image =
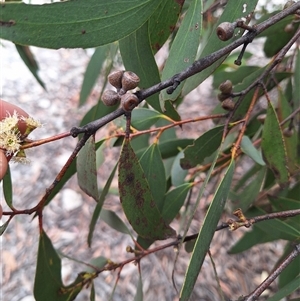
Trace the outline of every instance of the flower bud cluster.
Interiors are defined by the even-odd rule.
[[[126,93],[129,91],[136,88],[140,81],[139,77],[133,72],[129,71],[115,71],[108,76],[108,80],[112,86],[116,87],[116,91],[112,90],[106,90],[103,94],[101,98],[104,104],[108,106],[113,106],[121,102],[121,105],[125,112],[129,112],[133,110],[135,106],[137,106],[139,102],[138,98],[135,94],[131,93]]]

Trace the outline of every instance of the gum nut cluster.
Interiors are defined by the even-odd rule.
[[[230,80],[226,80],[220,84],[219,89],[221,93],[218,94],[218,99],[221,101],[223,109],[227,110],[228,111],[232,111],[234,108],[234,103],[231,96],[233,88],[232,82]]]
[[[108,80],[110,84],[116,88],[116,91],[112,90],[106,90],[103,94],[101,98],[103,102],[106,106],[113,106],[117,104],[121,101],[121,105],[124,111],[129,112],[133,110],[135,106],[137,106],[139,102],[138,98],[135,94],[131,93],[126,93],[129,91],[136,88],[140,82],[140,78],[133,72],[129,71],[115,71],[108,76]]]

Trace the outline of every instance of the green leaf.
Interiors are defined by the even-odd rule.
[[[197,139],[194,142],[192,146],[188,146],[184,151],[185,157],[180,160],[180,164],[183,169],[189,169],[198,165],[202,163],[205,158],[211,156],[212,153],[217,150],[221,143],[223,134],[224,126],[218,126],[210,130],[205,133]]]
[[[126,70],[130,70],[136,73],[140,78],[139,88],[144,89],[150,87],[160,82],[160,78],[157,66],[152,51],[149,38],[148,27],[148,21],[143,26],[133,33],[125,38],[119,41],[120,50],[124,65]],[[158,94],[157,93],[147,98],[147,102],[156,110],[162,112],[159,102]]]
[[[230,188],[231,183],[234,171],[235,164],[234,160],[232,160],[224,176],[217,189],[212,202],[209,207],[195,244],[194,248],[185,277],[184,283],[181,290],[180,295],[180,301],[185,301],[189,300],[207,252],[211,243],[216,227],[224,208]]]
[[[144,174],[148,182],[152,197],[155,202],[158,209],[160,213],[163,205],[164,196],[166,191],[166,178],[164,165],[162,159],[157,143],[153,143],[144,153],[140,159],[140,164],[144,172]]]
[[[278,301],[283,300],[290,294],[296,290],[299,289],[300,285],[300,276],[297,276],[297,277],[293,279],[287,284],[283,287],[278,290],[272,297],[268,298],[268,301]],[[294,264],[293,262],[292,264]]]
[[[43,230],[40,234],[38,253],[37,258],[37,262],[34,286],[34,296],[36,301],[51,301],[55,300],[60,301],[64,301],[69,300],[67,294],[62,294],[61,289],[63,285],[61,277],[61,261],[52,244],[50,239]]]
[[[80,187],[85,193],[93,198],[98,203],[99,195],[97,181],[96,159],[95,146],[95,138],[93,134],[88,140],[84,146],[80,151],[77,158],[77,173],[78,183]]]
[[[102,268],[108,263],[108,259],[107,258],[102,256],[97,256],[99,257],[92,258],[89,263],[90,265],[89,267],[88,265],[87,272],[91,273],[94,272],[95,272],[94,266],[96,269],[100,269]]]
[[[248,136],[243,136],[241,144],[241,150],[251,158],[257,163],[263,166],[265,165],[265,161],[264,163],[260,150],[259,152],[253,145],[252,142]]]
[[[286,164],[286,154],[283,136],[275,110],[272,105],[273,104],[268,103],[267,116],[264,125],[262,137],[262,141],[261,145],[263,157],[268,167],[272,171],[278,182],[280,186],[284,186],[288,183],[289,179],[289,173]]]
[[[206,44],[200,54],[198,58],[203,58],[233,42],[235,40],[241,37],[244,32],[244,30],[239,29],[236,33],[233,38],[227,41],[221,41],[218,37],[216,33],[216,29],[219,24],[223,22],[233,22],[240,18],[247,17],[247,15],[253,12],[257,4],[258,0],[237,0],[235,1],[228,1],[222,14],[217,23],[212,30],[210,36],[205,40]],[[191,91],[194,89],[208,77],[223,62],[226,56],[225,56],[214,63],[209,67],[204,70],[200,73],[193,76],[186,80],[183,89],[183,95],[187,95]],[[246,4],[246,11],[244,9]]]
[[[91,219],[89,227],[88,240],[88,244],[90,248],[92,243],[92,238],[96,223],[98,219],[101,212],[104,201],[109,191],[109,189],[113,180],[117,168],[117,164],[116,164],[109,177],[102,191],[98,202],[93,213],[92,219]]]
[[[144,130],[148,129],[153,125],[155,124],[158,119],[163,117],[164,116],[160,113],[154,110],[145,108],[137,108],[132,111],[131,121],[131,125],[135,128],[139,130]]]
[[[193,185],[193,183],[185,183],[168,192],[165,196],[164,203],[164,205],[162,209],[162,213],[161,213],[163,218],[166,222],[168,224],[172,222],[172,221],[176,216],[183,205],[187,195],[189,191]]]
[[[12,41],[17,44],[26,45],[32,45],[40,47],[56,49],[61,48],[91,48],[110,43],[118,40],[130,34],[142,26],[152,15],[162,0],[112,0],[108,1],[90,0],[72,0],[68,1],[41,5],[28,5],[24,3],[8,3],[0,6],[1,23],[0,38]]]
[[[79,105],[83,105],[86,101],[98,77],[99,77],[100,71],[107,56],[108,48],[110,47],[104,46],[96,48],[89,62],[85,72],[81,89],[80,94]]]
[[[189,145],[193,144],[191,143],[195,140],[186,138],[187,139],[181,139],[175,138],[177,139],[170,139],[165,141],[161,143],[159,143],[159,148],[163,159],[169,158],[175,156],[179,153],[180,149],[183,149]]]
[[[188,172],[187,170],[182,169],[181,164],[180,166],[180,161],[184,156],[184,155],[183,151],[182,151],[178,153],[172,165],[171,172],[171,177],[172,185],[176,187],[184,183],[184,179],[185,179]]]
[[[131,235],[130,231],[129,230],[125,224],[118,216],[115,212],[109,210],[103,209],[102,208],[100,215],[100,219],[102,220],[112,228],[119,232]]]
[[[300,100],[298,96],[300,95],[300,85],[298,84],[300,81],[300,49],[295,49],[295,54],[296,60],[294,70],[294,79],[293,94],[293,98],[294,108],[296,109],[300,107]],[[298,152],[298,157],[299,159],[300,155]],[[300,140],[298,143],[300,144]]]
[[[279,236],[274,232],[276,231],[270,232],[266,232],[260,229],[257,225],[253,225],[252,230],[248,232],[245,233],[241,239],[237,242],[235,244],[228,252],[230,254],[235,254],[243,252],[251,248],[256,245],[280,239],[279,238]]]
[[[4,198],[8,206],[12,209],[13,207],[13,194],[12,185],[11,174],[9,164],[7,170],[7,171],[3,179],[3,190]]]
[[[45,84],[44,83],[40,78],[38,74],[39,68],[37,63],[33,54],[28,46],[23,46],[15,44],[16,48],[20,56],[25,64],[36,79],[38,82],[42,87],[42,88],[46,90]]]
[[[152,49],[154,53],[158,51],[163,45],[167,40],[170,35],[174,30],[176,28],[176,24],[184,1],[180,2],[180,1],[167,0],[161,2],[157,9],[153,14],[149,20],[149,32],[151,44]]]
[[[256,199],[263,186],[266,173],[266,168],[262,167],[255,175],[248,185],[244,187],[239,195],[238,194],[237,201],[232,202],[235,208],[240,208],[245,212],[248,210],[250,206]]]
[[[0,226],[0,236],[2,236],[5,231],[6,230],[8,225],[9,225],[10,220],[8,220]]]
[[[139,278],[137,288],[136,294],[134,298],[134,301],[143,301],[143,286],[141,274],[139,272]]]
[[[96,294],[95,291],[94,282],[92,282],[91,286],[90,301],[95,301]]]
[[[268,195],[268,199],[269,199],[272,205],[275,209],[277,211],[296,210],[300,208],[300,199],[292,199],[278,196]]]
[[[195,61],[198,48],[200,42],[200,38],[202,29],[202,0],[195,0],[191,2],[190,1],[190,5],[185,15],[177,33],[173,42],[171,48],[169,52],[168,58],[165,64],[162,75],[162,81],[163,81],[182,71],[191,65]],[[167,100],[174,100],[178,97],[181,92],[182,87],[183,83],[170,95],[165,90],[160,93],[161,99],[160,99],[162,108],[164,108],[164,102]]]
[[[168,226],[162,218],[151,193],[147,180],[136,155],[131,147],[129,140],[125,139],[119,161],[119,191],[121,203],[125,214],[129,222],[137,233],[144,238],[148,239],[161,240],[176,236],[175,230]]]

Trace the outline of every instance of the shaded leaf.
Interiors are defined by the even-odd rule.
[[[180,159],[180,164],[183,169],[189,169],[198,165],[202,163],[205,158],[212,155],[213,152],[217,150],[221,143],[223,134],[224,126],[218,126],[208,131],[198,138],[194,142],[192,146],[188,146],[184,151],[184,158]]]
[[[38,74],[39,68],[34,56],[29,47],[27,46],[17,45],[16,43],[16,48],[20,56],[25,64],[36,79],[38,82],[42,87],[42,88],[46,90],[45,84],[44,83],[41,79]]]
[[[0,6],[0,13],[2,21],[8,23],[2,23],[0,34],[0,38],[13,41],[17,44],[26,45],[32,45],[40,47],[56,49],[61,48],[91,48],[110,43],[120,39],[130,34],[142,26],[151,16],[161,2],[161,0],[131,0],[133,1],[121,0],[102,1],[94,0],[73,0],[42,5],[30,5],[23,3],[8,3]]]
[[[162,159],[157,143],[153,143],[144,153],[140,159],[140,164],[143,170],[148,183],[153,198],[159,211],[161,211],[163,204],[164,197],[166,190],[166,178],[164,165]]]
[[[92,238],[96,223],[98,219],[101,212],[104,201],[108,193],[117,168],[117,164],[116,164],[109,177],[102,191],[98,202],[94,210],[92,218],[90,222],[89,228],[88,239],[88,244],[90,248],[92,243]]]
[[[272,104],[268,103],[267,116],[264,125],[262,137],[262,141],[261,145],[263,157],[269,169],[271,169],[279,184],[279,185],[283,186],[287,184],[289,180],[289,173],[286,164],[286,154],[284,142],[282,133],[277,116]]]
[[[162,74],[162,81],[163,81],[182,71],[192,64],[195,61],[198,48],[200,42],[200,38],[202,29],[202,0],[196,0],[191,2],[172,44]],[[181,92],[183,84],[182,82],[171,95],[166,92],[166,90],[162,91],[160,95],[160,99],[162,108],[164,108],[164,102],[167,100],[174,100],[178,97]]]
[[[137,157],[131,147],[129,140],[125,140],[123,146],[119,162],[119,191],[121,203],[125,214],[129,222],[137,233],[144,238],[149,239],[161,240],[175,236],[176,232],[166,224],[160,214],[152,195],[146,178]]]
[[[0,236],[3,235],[3,234],[7,228],[9,224],[10,220],[8,220],[0,226]]]
[[[102,208],[100,215],[100,219],[102,220],[112,228],[119,232],[131,235],[130,231],[129,230],[125,224],[119,217],[115,212],[109,210],[103,209]]]
[[[168,224],[172,222],[172,221],[176,216],[183,205],[189,191],[193,185],[193,183],[185,183],[175,188],[170,191],[165,195],[164,204],[164,205],[162,209],[162,213],[161,213],[163,218],[166,222]]]
[[[43,230],[40,234],[36,271],[34,285],[34,296],[36,301],[51,301],[55,300],[60,301],[64,301],[69,300],[68,294],[62,294],[61,289],[63,285],[61,277],[61,261],[54,248],[51,241]]]
[[[78,183],[80,187],[85,193],[93,198],[98,203],[99,195],[97,181],[96,159],[95,146],[95,137],[93,134],[87,141],[83,148],[80,151],[77,157],[77,173]]]
[[[243,136],[241,143],[241,150],[251,158],[257,163],[263,166],[265,165],[265,162],[264,162],[260,151],[255,148],[252,143],[248,136]]]
[[[126,70],[130,70],[136,73],[140,78],[139,88],[144,89],[150,87],[160,82],[160,77],[156,63],[152,51],[149,38],[148,27],[148,21],[140,28],[134,32],[130,35],[119,41],[120,50],[124,65]],[[147,98],[147,102],[156,110],[161,112],[158,95],[157,93]]]
[[[268,298],[268,301],[278,301],[283,300],[290,294],[296,290],[299,289],[300,285],[300,276],[297,276],[297,277],[293,279],[284,286],[277,291],[273,296]],[[291,264],[295,264],[294,262]]]
[[[275,209],[277,211],[296,210],[300,208],[300,199],[292,199],[279,196],[268,195],[268,199],[269,199],[272,205]]]
[[[100,71],[107,56],[108,47],[106,46],[102,46],[104,47],[100,47],[96,48],[88,64],[84,75],[83,82],[81,88],[80,94],[79,105],[83,105],[86,101],[92,89],[95,84],[98,77],[99,77]]]
[[[216,191],[213,199],[209,207],[195,244],[194,248],[189,264],[188,268],[185,275],[185,279],[180,294],[180,300],[185,301],[189,300],[201,268],[205,257],[210,245],[218,222],[222,213],[226,202],[230,187],[234,171],[235,164],[234,160],[232,160],[225,174]]]
[[[13,194],[12,185],[11,174],[9,164],[5,175],[3,179],[3,190],[4,198],[8,206],[12,209],[13,207]]]
[[[151,44],[152,49],[154,53],[158,51],[163,45],[167,40],[170,35],[174,30],[184,1],[180,2],[181,1],[166,0],[168,1],[162,1],[158,7],[149,20],[149,32]]]
[[[134,298],[134,301],[143,301],[143,284],[141,275],[139,272],[139,279],[138,281],[136,294]]]
[[[94,282],[92,282],[91,286],[90,301],[95,301],[96,294],[95,291]]]
[[[186,138],[187,139],[181,139],[175,138],[177,139],[173,139],[167,140],[161,143],[159,143],[159,148],[163,159],[169,158],[174,156],[178,154],[181,148],[182,149],[183,149],[189,145],[193,144],[191,143],[195,140]]]

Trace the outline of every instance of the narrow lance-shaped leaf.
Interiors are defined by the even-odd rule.
[[[194,247],[193,251],[185,277],[184,283],[181,290],[180,297],[180,301],[185,301],[189,300],[205,257],[211,243],[216,227],[224,208],[230,188],[231,183],[234,170],[235,164],[234,160],[232,160],[222,180],[217,189],[204,220],[203,224],[201,228]]]
[[[23,3],[6,3],[0,6],[1,23],[0,38],[13,41],[17,44],[26,45],[32,45],[40,47],[56,49],[61,48],[91,48],[110,43],[118,40],[130,34],[142,26],[150,17],[154,12],[162,0],[134,0],[130,1],[124,0],[112,0],[108,1],[90,0],[70,0],[72,1],[59,2],[41,5],[30,5]]]
[[[286,154],[283,136],[275,110],[271,103],[268,103],[267,116],[264,125],[262,137],[262,145],[261,143],[263,157],[269,169],[271,169],[279,184],[279,185],[283,186],[287,184],[289,180],[289,173],[287,167]]]
[[[98,202],[99,196],[97,182],[96,160],[95,145],[95,138],[93,134],[88,140],[84,146],[80,151],[78,155],[77,162],[77,172],[78,182],[81,189],[88,195],[92,197]]]
[[[175,74],[181,72],[189,66],[195,61],[198,47],[199,45],[202,27],[202,0],[195,0],[191,2],[190,1],[190,5],[173,42],[162,74],[162,80],[166,80]],[[169,100],[174,100],[180,95],[182,85],[181,85],[170,95],[165,91],[161,91],[161,105],[164,109],[164,101]]]
[[[223,134],[224,126],[218,126],[210,130],[205,133],[197,139],[195,140],[193,145],[187,147],[184,151],[184,158],[180,159],[180,164],[183,169],[188,169],[194,167],[199,164],[201,164],[206,157],[210,156],[213,152],[217,150],[221,143]]]
[[[60,301],[68,301],[68,294],[61,294],[61,289],[63,285],[61,277],[61,261],[51,242],[51,241],[43,230],[40,235],[39,246],[38,250],[36,272],[35,276],[34,289],[34,296],[36,301],[51,301],[55,300]]]
[[[157,207],[152,195],[143,170],[132,148],[128,139],[127,138],[124,142],[119,161],[119,191],[121,203],[125,214],[129,222],[137,233],[142,237],[148,239],[161,240],[176,236],[175,230],[168,226],[163,219]]]
[[[109,47],[105,46],[101,47],[98,47],[93,54],[89,62],[85,72],[83,81],[80,93],[80,96],[79,105],[83,105],[86,101],[98,77],[99,77],[100,71],[107,56],[107,54]]]
[[[7,204],[10,208],[13,208],[13,194],[12,185],[11,174],[9,165],[8,164],[8,168],[6,173],[3,179],[3,190],[4,198]]]

